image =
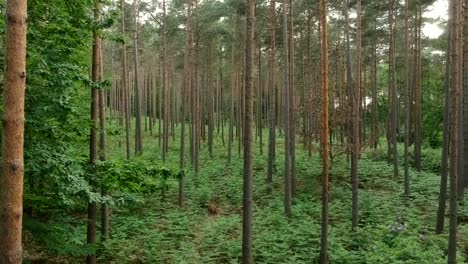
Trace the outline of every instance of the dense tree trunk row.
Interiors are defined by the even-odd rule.
[[[361,150],[368,146],[376,149],[379,145],[382,108],[378,105],[382,99],[388,101],[387,136],[388,160],[393,164],[394,180],[399,179],[399,141],[404,141],[404,195],[410,199],[411,178],[410,145],[414,145],[414,168],[421,171],[423,132],[422,46],[423,4],[406,0],[404,7],[394,0],[388,0],[388,35],[363,39],[370,32],[377,31],[378,18],[367,20],[369,2],[345,1],[342,15],[346,24],[339,28],[342,36],[329,38],[327,17],[328,1],[320,0],[318,12],[311,6],[306,7],[306,26],[296,26],[301,18],[294,15],[301,6],[292,0],[282,0],[280,9],[276,0],[270,0],[265,18],[254,17],[255,2],[247,0],[246,14],[236,13],[231,16],[232,32],[226,32],[232,42],[227,45],[206,31],[205,18],[198,12],[202,2],[186,0],[185,41],[182,52],[175,51],[177,39],[173,39],[170,18],[172,5],[163,0],[159,17],[153,17],[160,29],[157,52],[148,56],[141,40],[146,32],[139,19],[143,5],[137,0],[129,4],[120,0],[121,19],[118,31],[126,37],[127,19],[131,24],[132,43],[121,42],[119,55],[121,76],[112,82],[112,89],[108,92],[103,89],[104,55],[100,31],[95,29],[93,35],[90,144],[90,164],[107,160],[106,127],[115,124],[125,130],[125,151],[127,159],[131,158],[132,142],[136,157],[143,154],[143,137],[157,137],[160,143],[160,158],[164,162],[170,159],[170,146],[180,132],[178,205],[183,208],[185,179],[185,168],[191,168],[196,182],[201,166],[200,154],[206,145],[210,159],[219,154],[215,132],[220,136],[228,164],[233,164],[235,154],[244,161],[243,210],[243,263],[254,263],[252,246],[253,158],[256,151],[263,157],[263,131],[268,128],[268,165],[265,171],[268,195],[274,192],[277,133],[284,138],[284,169],[283,173],[284,211],[286,217],[293,217],[293,198],[301,186],[296,178],[296,144],[302,144],[310,156],[316,149],[322,160],[322,216],[320,262],[328,263],[328,234],[330,181],[328,172],[335,156],[346,154],[351,164],[351,227],[359,228],[359,162]],[[8,1],[7,54],[14,53],[14,58],[7,57],[5,88],[4,135],[2,197],[11,197],[12,204],[2,203],[2,222],[1,261],[14,264],[21,257],[21,184],[23,172],[22,151],[24,80],[24,61],[17,59],[25,56],[25,1]],[[449,44],[447,60],[447,70],[441,186],[436,233],[443,233],[448,180],[450,209],[448,263],[456,262],[457,202],[467,184],[463,162],[465,153],[463,123],[462,92],[466,85],[467,70],[464,20],[461,1],[451,1]],[[97,243],[96,234],[99,204],[90,200],[87,211],[87,243],[93,245]],[[388,95],[383,95],[379,82],[379,68],[388,50]],[[104,202],[101,206],[101,240],[109,239],[109,207]],[[404,66],[401,90],[399,86],[398,43],[400,30],[404,32]],[[267,20],[269,43],[254,33],[256,20]],[[101,21],[101,3],[97,0],[93,15],[96,21]],[[356,8],[355,37],[349,13],[349,8]],[[104,188],[93,186],[105,197],[112,194]],[[397,16],[404,13],[404,28],[400,29]],[[96,263],[96,255],[87,256],[87,263]],[[131,20],[125,17],[126,6],[131,8]],[[254,138],[258,144],[258,150],[253,148]],[[186,164],[186,154],[190,156],[190,164]],[[179,65],[177,59],[182,56],[184,61]],[[112,56],[111,73],[115,66]],[[400,135],[399,125],[405,128]],[[133,52],[127,52],[127,47],[133,48]]]
[[[127,25],[131,22],[132,43],[122,42],[120,46],[120,76],[113,83],[109,93],[104,88],[104,48],[100,28],[93,28],[90,104],[89,164],[94,174],[99,160],[104,162],[108,159],[106,131],[113,121],[125,131],[125,151],[127,160],[131,158],[132,141],[136,157],[143,155],[143,137],[158,137],[162,162],[169,160],[171,139],[175,142],[176,133],[180,133],[178,205],[183,208],[185,180],[185,168],[191,168],[196,182],[201,166],[200,154],[206,144],[210,159],[219,154],[215,133],[220,134],[228,165],[233,165],[237,142],[237,157],[243,158],[242,263],[254,263],[252,229],[253,216],[254,138],[258,143],[259,157],[269,159],[266,171],[267,191],[270,196],[274,192],[277,133],[284,137],[284,169],[283,173],[284,213],[288,218],[293,216],[293,200],[298,189],[302,188],[296,177],[296,145],[301,143],[310,156],[317,149],[322,161],[322,201],[320,263],[328,263],[328,244],[330,169],[334,157],[345,153],[351,161],[351,227],[359,228],[359,162],[361,150],[367,146],[378,148],[380,136],[380,125],[386,122],[388,160],[393,165],[394,180],[399,180],[399,142],[404,143],[404,181],[402,186],[406,199],[410,201],[411,180],[410,147],[414,146],[414,166],[416,171],[422,171],[423,117],[423,40],[422,32],[424,3],[405,0],[404,7],[396,0],[388,0],[388,20],[383,22],[376,18],[367,20],[369,2],[346,1],[342,7],[345,24],[337,30],[344,35],[330,38],[328,32],[328,0],[319,0],[319,8],[306,5],[306,26],[298,26],[302,18],[295,13],[303,6],[292,0],[282,0],[280,9],[276,0],[270,0],[266,18],[255,17],[255,1],[247,0],[245,14],[239,10],[228,19],[233,23],[231,32],[224,32],[233,43],[221,42],[222,37],[207,31],[205,18],[199,11],[204,2],[186,0],[186,20],[184,25],[185,39],[182,52],[174,51],[178,40],[173,38],[170,18],[172,6],[162,0],[160,18],[154,17],[160,28],[157,52],[148,56],[143,40],[146,30],[140,22],[141,2],[136,0],[130,4],[120,0],[121,19],[118,31],[125,37]],[[22,261],[21,230],[23,207],[22,201],[23,187],[24,100],[26,80],[26,42],[27,2],[23,0],[7,1],[3,123],[1,195],[0,263],[18,263]],[[447,198],[449,199],[448,264],[456,263],[458,202],[468,184],[466,161],[468,150],[464,141],[468,136],[467,108],[463,102],[468,102],[468,29],[466,23],[468,1],[451,0],[446,69],[440,194],[436,233],[443,233]],[[87,201],[87,244],[94,246],[97,242],[98,201]],[[103,241],[109,239],[109,208],[107,203],[101,203],[101,236]],[[399,90],[398,40],[400,31],[404,32],[402,86]],[[387,62],[386,51],[388,56],[388,95],[379,85],[379,67]],[[265,19],[270,27],[267,33],[269,42],[254,34],[256,20]],[[388,35],[364,39],[367,33],[383,28],[378,22],[388,26]],[[94,1],[94,17],[96,24],[102,23],[102,1]],[[90,181],[91,189],[104,197],[112,195],[110,191]],[[387,121],[381,120],[380,100],[388,102]],[[268,127],[268,157],[263,156],[264,129]],[[351,37],[354,20],[349,18],[350,8],[356,8],[355,38]],[[399,29],[398,14],[404,13],[404,29]],[[97,263],[96,253],[87,256],[87,263]],[[131,20],[125,17],[126,6],[131,8]],[[227,126],[227,147],[223,137]],[[183,59],[181,66],[176,62],[181,55]],[[186,154],[190,156],[190,164],[186,164]],[[399,125],[404,126],[404,133],[400,133]],[[115,66],[112,56],[111,73]],[[276,14],[281,9],[281,20]]]
[[[266,46],[258,36],[252,46],[253,60],[252,73],[257,69],[257,79],[252,83],[253,121],[259,154],[263,153],[263,129],[268,126],[268,165],[266,169],[267,191],[272,194],[275,171],[277,132],[284,137],[284,209],[287,216],[292,216],[292,203],[297,187],[295,171],[295,154],[296,136],[300,136],[305,149],[312,155],[315,143],[321,140],[320,150],[324,160],[345,153],[350,154],[352,197],[352,228],[359,226],[359,197],[358,162],[361,150],[367,146],[377,149],[380,135],[381,89],[378,84],[382,45],[388,48],[388,96],[382,96],[389,101],[387,132],[389,159],[393,166],[395,180],[399,177],[399,155],[397,147],[400,139],[403,143],[404,193],[409,198],[411,181],[410,146],[414,145],[414,168],[421,171],[422,119],[421,59],[422,43],[422,4],[413,4],[407,0],[402,7],[392,0],[388,2],[388,39],[373,37],[368,41],[363,41],[363,35],[370,31],[377,31],[378,21],[363,21],[362,16],[366,9],[360,1],[345,3],[345,34],[337,41],[329,43],[326,50],[335,71],[329,74],[326,82],[331,88],[328,101],[324,96],[325,76],[323,72],[324,50],[314,51],[313,39],[318,38],[321,44],[327,43],[321,11],[317,13],[318,30],[314,33],[313,9],[307,11],[307,27],[296,30],[294,22],[295,3],[291,0],[283,0],[281,9],[281,21],[277,21],[277,1],[271,0],[268,9],[269,37],[270,41]],[[215,40],[204,40],[200,34],[204,27],[197,23],[196,11],[198,3],[188,0],[187,5],[186,38],[183,74],[177,74],[171,62],[174,56],[170,50],[171,42],[166,25],[166,2],[162,3],[160,62],[158,66],[151,64],[142,67],[157,67],[159,72],[151,70],[142,78],[146,80],[143,89],[146,102],[140,102],[141,92],[138,69],[139,63],[134,64],[135,71],[128,81],[124,80],[120,84],[123,96],[115,95],[123,101],[128,96],[128,105],[124,101],[117,111],[125,110],[125,122],[129,134],[132,117],[136,120],[135,130],[138,136],[138,115],[148,118],[150,132],[159,121],[159,136],[162,146],[161,158],[166,161],[170,135],[175,136],[175,127],[180,123],[180,169],[184,168],[186,124],[189,128],[191,166],[196,176],[200,167],[199,153],[205,143],[211,158],[216,154],[215,133],[221,133],[223,147],[225,131],[228,164],[234,159],[236,145],[238,156],[245,155],[247,131],[245,127],[248,102],[247,95],[249,87],[245,81],[250,70],[242,56],[243,38],[247,46],[247,36],[242,34],[242,24],[247,22],[240,14],[234,14],[231,18],[234,22],[231,33],[233,40],[230,47],[225,47]],[[402,88],[398,87],[398,37],[399,32],[404,32],[403,50],[405,55]],[[348,10],[355,4],[356,13],[356,36],[352,42]],[[179,178],[179,206],[183,204],[184,180]],[[223,57],[229,67],[228,78],[223,79]],[[405,19],[401,30],[396,18],[398,13],[403,13]],[[323,105],[327,103],[332,105],[327,107],[330,117],[326,122]],[[328,125],[327,142],[323,142],[325,121]],[[138,59],[138,43],[134,43],[134,59]],[[278,49],[276,41],[278,34],[283,38]],[[463,191],[463,181],[459,177],[458,189]],[[133,91],[125,92],[127,85],[136,87]],[[127,77],[126,65],[122,74]],[[328,150],[324,149],[324,143],[328,143]],[[281,55],[277,57],[277,49],[281,51]],[[400,124],[404,128],[400,134]],[[136,135],[136,145],[140,144]],[[188,116],[190,123],[185,122]],[[278,75],[277,69],[283,73]]]

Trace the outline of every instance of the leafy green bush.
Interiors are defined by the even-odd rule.
[[[73,221],[70,223],[66,223],[63,218],[61,223],[52,222],[42,223],[31,218],[25,218],[23,222],[26,232],[31,233],[35,241],[39,241],[40,245],[47,249],[48,252],[54,255],[79,257],[94,253],[96,249],[85,243],[85,239],[86,235],[84,221],[78,221],[81,225],[77,225],[76,220],[65,218],[65,219]]]

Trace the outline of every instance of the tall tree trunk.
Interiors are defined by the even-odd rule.
[[[409,142],[410,132],[409,128],[410,116],[409,106],[410,102],[409,100],[410,96],[410,79],[409,81],[410,75],[409,60],[410,56],[409,51],[409,0],[405,0],[405,87],[406,85],[405,94],[405,117],[404,148],[404,193],[407,198],[410,194],[410,186],[409,163]]]
[[[154,88],[153,81],[153,73],[150,69],[148,80],[149,80],[148,89],[148,100],[147,98],[148,106],[148,110],[149,128],[150,136],[153,136],[153,126],[154,118],[153,113],[154,109],[153,104],[153,93],[154,95],[153,88]]]
[[[296,126],[295,92],[295,48],[293,26],[293,18],[294,2],[293,0],[289,0],[289,17],[290,17],[288,25],[289,28],[288,33],[289,62],[289,86],[288,84],[289,92],[288,98],[289,100],[289,131],[289,145],[290,167],[291,197],[294,197],[296,190],[296,159],[295,155],[296,143],[296,138],[295,140],[296,133],[295,124]]]
[[[367,129],[366,123],[367,115],[367,74],[366,69],[367,65],[364,57],[362,60],[364,62],[361,67],[362,77],[360,95],[360,102],[361,123],[360,142],[362,146],[366,145],[367,137],[366,133]],[[361,53],[362,54],[366,54],[367,50],[366,51],[366,47],[363,47]],[[361,37],[362,35],[362,27],[361,29]]]
[[[414,134],[414,152],[415,166],[417,171],[421,171],[421,155],[422,133],[422,114],[421,103],[422,99],[421,92],[421,28],[422,24],[421,11],[421,4],[419,3],[416,8],[415,17],[415,45],[414,78]]]
[[[328,72],[329,74],[328,63],[328,33],[327,18],[328,0],[320,0],[319,12],[321,48],[321,52],[322,100],[322,129],[321,133],[322,163],[322,209],[321,232],[321,238],[320,261],[321,264],[328,264],[328,230],[329,208],[328,201],[329,203],[329,87]]]
[[[144,132],[147,132],[148,130],[147,113],[148,105],[146,101],[147,98],[149,98],[148,95],[147,90],[148,92],[148,80],[149,74],[147,73],[146,75],[144,72],[143,77],[143,92],[142,90],[143,96],[143,101],[142,101],[144,125]]]
[[[101,89],[99,92],[99,130],[99,157],[101,161],[107,161],[107,155],[106,130],[106,119],[105,96],[105,91]],[[107,240],[109,236],[109,214],[108,205],[105,201],[101,207],[101,236],[103,241]],[[103,75],[104,71],[103,64],[103,51],[101,45],[100,49],[99,60],[100,69],[99,77],[99,81],[103,81]],[[107,190],[103,189],[101,191],[103,197],[107,195]]]
[[[464,166],[460,177],[458,192],[460,197],[458,198],[463,198],[463,193],[465,188],[468,187],[468,133],[463,132],[468,130],[468,0],[464,0],[464,9],[463,38],[463,91],[462,89],[463,97],[463,105],[462,109],[463,113],[462,118],[462,124],[463,146],[461,156],[463,159],[461,162],[462,166]]]
[[[162,75],[162,68],[160,65],[158,68],[158,73],[160,85],[159,84],[158,95],[158,146],[161,147],[162,145],[163,132],[162,131],[163,109],[162,90],[163,92]]]
[[[285,158],[284,189],[284,207],[285,213],[288,218],[292,216],[292,207],[291,203],[292,198],[291,191],[291,169],[290,140],[291,140],[290,133],[291,133],[290,126],[290,109],[290,83],[289,50],[288,27],[288,0],[283,0],[282,4],[283,6],[283,45],[284,67],[283,71],[284,77],[283,76],[284,88],[284,119],[285,141]]]
[[[213,75],[212,64],[213,66],[212,56],[213,58],[212,51],[214,43],[210,43],[208,49],[208,57],[207,74],[206,72],[207,78],[207,93],[206,99],[207,97],[208,123],[208,129],[207,133],[208,135],[208,149],[210,158],[213,158],[214,131],[215,130],[214,123],[214,97],[215,93]]]
[[[307,127],[306,131],[307,135],[307,152],[310,157],[312,153],[312,147],[313,147],[312,143],[313,117],[314,116],[313,109],[313,105],[314,93],[314,89],[313,85],[315,86],[312,81],[312,69],[311,46],[311,37],[312,33],[311,24],[312,16],[312,12],[309,8],[308,12],[307,27],[307,39],[306,43],[307,47],[307,53],[306,57],[307,65],[307,101],[306,99],[307,105],[304,114],[306,118],[307,122]]]
[[[270,48],[269,69],[269,90],[270,94],[269,109],[269,116],[270,120],[269,125],[269,139],[268,152],[269,154],[268,159],[267,182],[268,193],[272,193],[273,177],[274,170],[276,151],[276,113],[275,108],[276,86],[275,80],[276,48],[276,0],[270,0],[270,10],[271,32],[271,44]]]
[[[127,159],[131,159],[130,138],[131,111],[130,104],[130,89],[128,84],[127,61],[126,43],[123,40],[121,50],[122,48],[122,70],[121,89],[123,93],[123,100],[125,120],[125,131],[126,149],[126,153]],[[125,33],[125,25],[124,0],[120,0],[121,22],[121,34],[124,35]]]
[[[445,92],[444,103],[443,131],[442,153],[441,168],[441,177],[439,195],[439,201],[437,217],[436,230],[436,234],[442,234],[444,229],[445,215],[446,210],[447,190],[448,171],[449,163],[448,157],[449,153],[449,139],[450,127],[449,129],[450,121],[450,94],[451,60],[451,46],[452,22],[449,20],[448,26],[449,25],[447,41],[446,59],[445,78],[444,88]]]
[[[163,105],[162,109],[163,113],[163,138],[162,157],[164,163],[166,160],[166,155],[168,150],[169,130],[169,106],[170,96],[168,91],[168,87],[167,53],[166,27],[166,4],[164,0],[162,2],[163,10],[162,29],[162,43],[163,41],[162,50],[162,99]]]
[[[245,67],[242,67],[240,62],[241,60],[241,53],[238,54],[237,65],[238,67],[236,72],[237,76],[236,80],[237,80],[236,85],[238,93],[238,106],[239,112],[237,116],[238,140],[238,155],[240,158],[241,154],[241,148],[243,140],[243,123],[243,119],[245,112],[245,101],[243,97],[244,97],[245,93],[244,89],[245,89],[244,81],[242,81],[242,77],[245,76],[244,69],[245,71]],[[239,36],[239,39],[241,39],[241,36]]]
[[[244,145],[244,168],[243,191],[243,206],[242,259],[243,264],[248,264],[253,263],[252,244],[252,177],[253,148],[252,135],[253,109],[253,89],[254,53],[254,21],[255,13],[254,0],[247,0],[247,7],[246,32],[246,39],[245,54],[246,58],[245,63],[245,102],[244,131],[243,135]]]
[[[230,165],[232,158],[232,148],[234,137],[234,126],[235,112],[234,114],[235,108],[235,78],[236,78],[235,74],[235,70],[233,69],[235,66],[235,49],[234,40],[231,46],[231,66],[230,87],[230,114],[229,123],[228,144],[228,162]]]
[[[456,264],[457,238],[457,221],[458,199],[458,177],[460,177],[458,164],[461,150],[460,144],[459,123],[459,118],[461,103],[462,76],[462,64],[463,60],[462,53],[463,46],[462,25],[463,18],[462,1],[450,1],[451,32],[451,61],[450,102],[450,148],[449,152],[450,168],[450,208],[448,250],[448,264]]]
[[[353,84],[354,82],[352,74],[353,73],[352,64],[351,42],[350,39],[350,31],[349,8],[349,0],[344,1],[345,7],[345,20],[346,26],[345,24],[346,44],[346,83],[347,89],[346,87],[348,101],[347,104],[352,106],[354,103],[354,93]],[[350,112],[345,114],[346,119],[345,123],[346,131],[348,137],[347,156],[349,162],[349,154],[352,150],[353,136],[354,136],[353,131],[354,121],[353,123],[354,117],[354,110],[350,111],[349,110],[348,106],[344,106],[345,111]]]
[[[392,159],[394,168],[394,178],[398,178],[398,163],[397,140],[397,110],[398,106],[397,101],[396,72],[395,49],[395,36],[396,32],[395,14],[394,16],[395,8],[395,0],[391,0],[389,10],[390,41],[389,52],[389,88],[390,116],[390,122],[389,126],[390,130],[391,152]]]
[[[173,55],[171,55],[170,61],[171,61],[170,65],[169,78],[170,83],[169,84],[169,91],[171,99],[170,100],[170,109],[169,114],[170,130],[170,134],[172,138],[172,142],[175,142],[176,138],[175,140],[176,133],[175,131],[177,123],[177,99],[176,95],[177,91],[176,86],[177,88],[177,75],[175,71],[175,65],[174,60],[175,60]],[[169,147],[169,145],[168,144],[167,147],[167,151]]]
[[[200,143],[201,120],[200,115],[201,114],[200,107],[200,97],[201,92],[199,68],[199,37],[198,32],[195,39],[195,46],[193,60],[194,58],[194,73],[192,83],[193,88],[194,86],[194,111],[193,113],[195,122],[194,125],[195,129],[194,130],[194,171],[195,175],[198,175],[199,169],[199,152],[201,144]],[[195,26],[195,31],[197,31],[197,26]]]
[[[94,85],[92,89],[91,114],[91,121],[92,121],[90,133],[90,164],[96,164],[98,157],[98,139],[97,130],[99,123],[99,91]],[[94,30],[93,37],[92,68],[92,81],[97,84],[101,79],[100,75],[101,67],[100,69],[101,39],[100,35]],[[88,202],[87,242],[89,245],[94,246],[96,242],[96,230],[97,210],[97,206],[95,202]],[[94,17],[96,21],[100,20],[101,5],[99,1],[95,1]],[[90,264],[96,263],[96,254],[87,255],[87,263]]]
[[[185,134],[186,112],[186,104],[189,98],[185,94],[191,90],[191,67],[190,63],[191,41],[192,11],[191,0],[187,0],[187,15],[186,38],[184,60],[184,79],[182,88],[181,101],[181,123],[180,146],[180,161],[179,166],[181,173],[178,180],[179,180],[178,203],[179,207],[183,207],[184,197],[184,181],[185,173],[184,175],[185,159]]]
[[[258,129],[259,141],[259,151],[260,155],[263,155],[263,93],[262,84],[263,86],[262,77],[262,51],[261,49],[262,47],[260,39],[258,42],[258,83],[257,88],[258,86],[257,105],[257,116],[258,116],[257,120],[258,124],[257,125]]]
[[[218,91],[217,97],[218,103],[218,135],[220,129],[221,133],[221,139],[223,147],[225,147],[225,135],[224,137],[225,132],[224,128],[225,114],[225,109],[223,97],[224,84],[223,65],[224,65],[223,61],[224,53],[224,46],[220,44],[219,61],[219,71],[218,76],[219,74]]]
[[[371,130],[372,128],[371,144],[372,148],[376,149],[378,144],[379,138],[379,131],[378,133],[379,127],[378,114],[377,81],[377,77],[378,69],[377,71],[378,63],[376,42],[374,39],[372,46],[372,67],[371,71],[372,71],[371,77],[372,75],[372,104],[371,108],[372,116],[372,125]],[[375,24],[374,27],[375,29]]]
[[[133,4],[134,6],[134,63],[135,77],[134,75],[135,93],[135,104],[136,112],[135,110],[136,118],[136,138],[135,151],[136,155],[141,155],[143,152],[143,141],[141,115],[141,102],[139,76],[139,62],[138,39],[138,18],[139,14],[138,10],[139,0],[134,0]]]
[[[360,93],[361,89],[361,78],[362,56],[361,41],[362,37],[361,20],[361,15],[362,11],[361,6],[361,0],[357,0],[357,18],[356,27],[357,31],[356,42],[356,83],[354,91],[353,104],[353,126],[352,137],[353,141],[351,165],[352,199],[352,226],[353,228],[357,227],[359,222],[358,201],[358,163],[360,148],[360,119],[361,97]]]
[[[22,225],[23,203],[24,151],[23,149],[24,141],[24,109],[26,74],[26,46],[27,24],[27,0],[8,0],[6,3],[6,20],[5,70],[4,81],[3,106],[3,124],[2,171],[0,187],[1,189],[1,196],[0,257],[0,263],[11,264],[22,263]]]

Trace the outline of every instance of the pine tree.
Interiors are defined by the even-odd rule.
[[[184,71],[182,91],[181,116],[181,122],[180,145],[180,152],[179,167],[182,172],[184,171],[185,163],[185,134],[186,112],[186,104],[188,101],[188,97],[186,97],[186,93],[190,90],[191,86],[191,79],[190,72],[191,74],[190,59],[190,45],[191,37],[190,39],[191,25],[191,17],[192,13],[190,0],[188,0],[187,9],[187,14],[186,37],[185,49],[184,60]],[[178,203],[179,207],[183,207],[184,197],[184,176],[186,176],[182,173],[179,176],[179,180]]]
[[[6,26],[5,67],[3,100],[2,163],[2,172],[0,185],[1,191],[1,199],[0,254],[0,263],[11,264],[22,263],[22,229],[23,199],[24,155],[23,149],[24,139],[24,105],[26,78],[26,45],[27,23],[27,0],[8,0],[6,3]]]
[[[253,89],[254,53],[254,27],[255,11],[254,0],[247,0],[247,7],[246,29],[245,64],[245,105],[243,141],[244,145],[244,168],[243,191],[243,210],[242,233],[242,264],[248,264],[253,263],[252,242],[252,199],[253,155],[253,140],[252,133],[253,111]]]
[[[398,103],[396,81],[397,83],[396,72],[395,47],[396,22],[395,21],[395,0],[391,0],[389,10],[390,41],[389,48],[389,91],[390,113],[389,134],[390,144],[391,148],[389,149],[393,163],[394,169],[394,179],[398,178],[398,162],[397,139],[397,125]]]
[[[450,75],[451,79],[450,84],[450,137],[449,158],[450,162],[449,169],[450,196],[449,223],[448,258],[448,264],[454,264],[458,261],[456,260],[457,244],[458,188],[458,177],[460,177],[459,162],[459,158],[461,154],[461,149],[460,142],[461,140],[459,131],[460,127],[460,118],[462,79],[462,66],[463,58],[462,53],[463,47],[462,24],[463,18],[462,1],[456,1],[452,0],[450,3],[451,35],[451,47]]]
[[[276,0],[270,0],[270,11],[271,33],[271,37],[269,65],[269,90],[270,94],[269,103],[269,125],[268,162],[267,179],[268,189],[268,193],[272,192],[273,177],[275,161],[276,151],[276,113],[275,109],[276,95],[275,68],[276,61],[275,56],[276,58]]]
[[[96,86],[93,86],[91,94],[91,119],[90,142],[90,162],[92,167],[97,162],[98,158],[98,139],[99,115],[99,91]],[[96,85],[101,79],[100,75],[101,71],[100,61],[101,47],[101,38],[98,32],[95,30],[93,34],[92,70],[92,80]],[[96,230],[97,210],[97,206],[96,202],[90,201],[88,204],[88,208],[87,212],[88,216],[87,223],[87,243],[93,247],[96,243]],[[94,18],[96,21],[100,20],[101,5],[100,1],[95,1]],[[96,254],[87,255],[87,263],[92,264],[96,263]]]
[[[121,68],[121,89],[123,93],[123,104],[125,120],[125,133],[126,149],[126,153],[127,159],[131,159],[130,138],[130,130],[131,120],[130,111],[131,113],[130,106],[130,92],[128,83],[127,60],[127,56],[126,45],[125,41],[122,41],[121,48],[121,58],[122,56],[121,63],[122,63]],[[121,24],[120,33],[125,36],[125,23],[124,0],[120,0]]]
[[[361,6],[361,0],[357,0],[357,22],[356,26],[357,30],[356,43],[356,83],[353,96],[353,113],[352,140],[353,140],[351,169],[352,195],[352,227],[354,228],[358,226],[359,219],[358,204],[358,163],[360,148],[360,119],[361,97],[360,93],[361,89],[361,79],[362,57],[361,41],[362,37],[361,18],[362,9]]]
[[[410,57],[409,50],[410,49],[409,44],[409,0],[405,0],[405,87],[405,122],[404,127],[405,129],[404,136],[404,193],[407,198],[410,194],[410,186],[409,163],[409,152],[410,130],[410,113],[409,109],[410,101],[410,74],[409,61]]]
[[[291,115],[290,110],[291,112],[290,103],[291,103],[290,96],[291,96],[290,89],[290,63],[289,54],[290,56],[288,33],[288,0],[283,0],[282,4],[283,6],[283,61],[284,59],[283,66],[284,98],[284,116],[285,144],[284,187],[284,207],[285,213],[288,218],[292,216],[292,207],[291,203],[292,198],[291,187],[291,157],[290,153],[291,147],[291,135],[290,137],[291,130],[290,128],[291,124],[290,119]]]
[[[321,264],[328,264],[328,230],[329,208],[328,201],[329,203],[329,79],[328,72],[329,74],[328,57],[328,37],[327,10],[328,0],[320,0],[319,12],[319,16],[321,44],[321,57],[322,101],[322,129],[321,133],[322,163],[322,209],[321,232],[321,238],[320,261]]]
[[[141,155],[143,151],[143,137],[142,133],[141,110],[141,89],[139,79],[139,63],[138,40],[138,18],[139,14],[138,10],[139,2],[138,0],[134,0],[133,4],[134,12],[134,38],[133,42],[134,46],[134,75],[135,97],[135,115],[136,120],[135,137],[135,155]]]
[[[413,83],[414,89],[413,88],[414,97],[413,99],[414,103],[414,107],[413,111],[414,117],[414,156],[415,166],[417,171],[421,171],[421,156],[422,134],[422,104],[421,81],[421,30],[422,24],[421,11],[421,4],[422,3],[418,2],[415,8],[415,15],[414,22],[415,20],[414,36],[415,40],[414,41],[414,66],[413,75],[414,79]]]
[[[443,129],[442,156],[441,165],[441,176],[439,192],[439,201],[437,217],[436,228],[436,234],[442,234],[444,229],[445,215],[446,211],[447,189],[448,172],[449,162],[448,158],[449,144],[449,135],[450,101],[450,82],[451,68],[450,64],[451,48],[451,24],[449,20],[449,28],[447,36],[446,65],[445,69],[444,98],[444,106]]]
[[[163,12],[162,25],[162,43],[163,41],[162,48],[162,101],[163,105],[162,109],[163,113],[162,112],[163,124],[163,136],[162,158],[165,163],[168,148],[169,134],[169,110],[170,112],[169,106],[170,98],[168,80],[168,67],[167,57],[168,57],[167,53],[166,20],[166,4],[165,0],[163,0],[162,3]]]
[[[101,89],[98,96],[99,98],[98,106],[99,108],[98,113],[99,111],[99,158],[102,162],[107,160],[107,151],[106,128],[106,111],[105,90]],[[103,241],[107,240],[109,236],[109,216],[108,203],[104,202],[101,207],[101,236]],[[99,58],[99,67],[100,65],[99,74],[99,80],[101,83],[103,79],[104,67],[103,60],[102,41],[101,44]],[[102,188],[102,196],[106,196],[108,191]]]
[[[458,188],[459,198],[463,198],[464,189],[468,187],[468,133],[464,133],[464,131],[468,131],[468,0],[464,0],[463,34],[463,87],[462,91],[463,97],[463,103],[461,119],[461,129],[462,135],[463,149],[461,157],[463,160],[460,161],[461,165],[461,174],[459,178],[459,184]]]

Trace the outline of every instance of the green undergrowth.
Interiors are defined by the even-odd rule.
[[[135,195],[129,202],[111,206],[111,240],[100,242],[96,250],[99,263],[239,263],[241,254],[242,170],[243,162],[237,152],[237,142],[233,150],[233,161],[227,164],[227,151],[220,138],[216,138],[213,157],[209,156],[207,148],[202,148],[200,160],[201,165],[199,174],[187,173],[185,194],[186,198],[183,209],[177,207],[177,178],[168,179],[166,196],[162,197],[159,192]],[[355,264],[408,263],[446,263],[447,235],[434,235],[439,179],[438,174],[429,169],[419,173],[411,169],[411,197],[404,197],[402,193],[402,176],[394,179],[392,167],[381,156],[383,145],[378,151],[364,151],[359,164],[360,190],[359,194],[360,226],[353,231],[351,227],[351,203],[350,168],[345,156],[336,157],[331,168],[329,251],[331,263]],[[284,155],[282,140],[278,140],[278,154],[272,195],[267,195],[266,176],[267,146],[261,156],[256,144],[254,159],[254,254],[256,263],[318,263],[319,252],[321,208],[320,191],[321,163],[317,153],[309,157],[298,144],[297,151],[297,191],[293,204],[293,216],[288,220],[283,213],[283,182],[282,175]],[[50,256],[62,256],[72,263],[81,263],[83,259],[81,250],[88,250],[85,245],[84,215],[64,215],[46,224],[33,222],[33,241],[39,240]],[[158,137],[146,135],[145,140],[145,153],[140,159],[152,162],[157,167],[162,166]],[[459,262],[464,262],[468,242],[464,237],[468,237],[468,223],[459,224],[460,239]],[[164,165],[171,170],[178,170],[178,140],[170,143],[169,157]],[[122,159],[125,155],[122,143],[120,148],[116,138],[111,138],[111,159]],[[217,213],[213,215],[208,214],[208,203],[217,207]],[[459,212],[467,219],[468,209],[463,204]],[[36,236],[38,231],[53,233],[48,237]],[[53,239],[63,241],[62,245],[54,243]],[[70,247],[66,252],[57,249]],[[187,154],[187,164],[191,160]]]

